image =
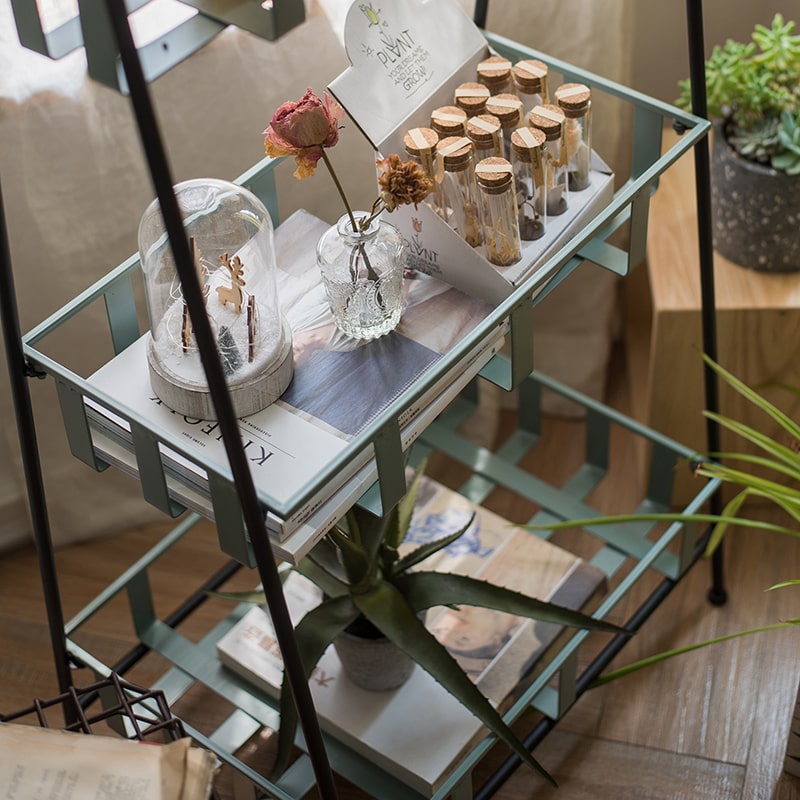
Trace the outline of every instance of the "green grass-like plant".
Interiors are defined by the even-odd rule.
[[[705,416],[755,446],[756,453],[735,452],[716,454],[694,460],[693,471],[697,475],[736,486],[740,489],[726,504],[720,514],[689,513],[658,513],[622,515],[570,520],[554,524],[521,526],[533,530],[553,530],[645,521],[660,522],[694,522],[712,525],[704,555],[710,556],[716,551],[731,526],[748,527],[800,538],[800,425],[744,382],[703,353],[704,362],[727,384],[777,424],[781,433],[781,437],[771,437],[756,429],[724,415],[706,410]],[[659,653],[605,674],[595,681],[594,686],[605,684],[643,668],[716,643],[757,633],[800,625],[800,619],[796,618],[777,623],[733,633],[680,648]],[[742,514],[747,499],[767,501],[786,513],[794,527],[769,523]],[[768,588],[772,590],[798,584],[800,581],[785,581]],[[727,461],[737,461],[745,466],[738,468],[725,466]],[[798,394],[796,387],[783,386],[788,390]],[[748,464],[758,468],[758,472],[748,470]],[[764,470],[775,477],[763,477]]]

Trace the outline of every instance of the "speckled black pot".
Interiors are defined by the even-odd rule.
[[[727,145],[721,125],[716,125],[714,130],[711,165],[712,216],[714,248],[729,261],[750,269],[767,272],[789,272],[800,271],[800,177],[787,175],[770,167],[748,161],[740,157]]]

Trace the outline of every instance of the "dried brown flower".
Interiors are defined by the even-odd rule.
[[[402,161],[397,154],[392,154],[387,157],[376,161],[379,172],[378,182],[381,190],[381,200],[387,212],[392,212],[399,206],[413,203],[415,207],[433,190],[433,182],[418,164],[412,161]]]

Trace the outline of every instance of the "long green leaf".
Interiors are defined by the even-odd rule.
[[[770,523],[744,518],[730,518],[719,515],[698,513],[664,512],[662,513],[645,513],[622,515],[612,515],[593,518],[584,518],[559,522],[552,522],[544,524],[524,524],[517,527],[530,530],[549,530],[553,531],[602,525],[632,523],[645,521],[660,522],[676,522],[683,523],[688,522],[709,523],[728,522],[743,526],[787,534],[797,533],[790,529]]]
[[[332,641],[350,624],[360,615],[348,594],[324,601],[305,615],[295,627],[295,637],[303,666],[305,679],[308,680],[314,668]],[[298,718],[296,708],[289,685],[288,677],[284,674],[280,696],[280,722],[276,760],[272,772],[272,779],[279,777],[289,765],[296,731]]]
[[[347,575],[341,562],[338,550],[330,536],[325,536],[320,540],[308,554],[306,558],[311,560],[322,570],[330,576],[344,584],[347,582]]]
[[[415,613],[434,606],[465,605],[479,606],[560,625],[619,633],[626,633],[625,629],[574,610],[534,598],[519,592],[468,576],[451,573],[420,571],[397,577],[392,581]]]
[[[714,457],[718,462],[725,463],[736,462],[752,464],[783,474],[795,480],[800,480],[800,461],[787,447],[787,451],[794,456],[795,460],[791,465],[775,458],[770,458],[751,453],[733,452],[723,452],[715,455]],[[703,466],[706,466],[707,461]]]
[[[738,435],[742,438],[754,444],[777,459],[783,462],[792,470],[797,471],[798,467],[798,456],[792,449],[776,441],[769,436],[745,424],[716,413],[704,411],[704,416],[719,423],[723,427]]]
[[[465,525],[448,535],[424,544],[415,549],[396,561],[392,567],[391,571],[393,575],[399,575],[425,560],[435,553],[440,551],[456,541],[467,531],[474,521],[475,514],[473,513]]]
[[[350,588],[346,582],[341,580],[330,573],[325,565],[321,564],[310,555],[300,561],[295,569],[314,583],[329,597],[337,597],[345,594],[349,594]]]
[[[778,630],[799,625],[800,621],[796,620],[784,622],[733,633],[683,647],[663,652],[638,661],[621,668],[605,674],[593,682],[590,688],[594,688],[606,684],[644,668],[661,662],[671,658],[715,644],[741,637],[763,632]]]
[[[406,652],[424,669],[501,740],[505,742],[524,762],[555,786],[555,781],[532,756],[484,696],[448,652],[423,625],[395,587],[384,581],[373,591],[355,598],[357,604],[364,615],[386,636]]]
[[[733,388],[743,396],[767,414],[796,440],[800,440],[800,427],[793,420],[764,398],[757,392],[717,363],[706,354],[702,354],[704,361]]]
[[[370,560],[361,543],[360,533],[357,537],[357,542],[343,533],[337,526],[328,533],[333,538],[341,553],[342,562],[350,584],[354,585],[365,579],[370,573]],[[357,528],[357,522],[350,529]]]
[[[389,529],[390,534],[386,539],[386,545],[394,550],[398,549],[407,536],[409,530],[425,469],[427,465],[427,457],[420,462],[415,471],[411,482],[406,493],[398,503],[397,522],[395,529]]]

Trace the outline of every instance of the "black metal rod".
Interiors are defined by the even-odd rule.
[[[11,264],[10,247],[1,188],[0,190],[0,310],[7,363],[15,411],[29,506],[35,543],[37,549],[40,574],[58,685],[61,693],[68,691],[72,685],[69,655],[66,646],[63,612],[61,602],[36,432],[27,377],[15,289]]]
[[[710,180],[710,162],[708,136],[697,141],[694,147],[698,244],[699,250],[701,290],[701,315],[703,350],[712,360],[717,361],[716,311]],[[687,13],[691,98],[693,112],[704,119],[708,118],[706,83],[702,0],[687,0]],[[718,547],[712,559],[712,582],[708,598],[715,604],[724,604],[727,595],[724,582],[723,557],[723,547]],[[709,366],[704,364],[705,408],[713,412],[719,412],[718,377]],[[707,448],[712,454],[721,452],[719,425],[708,417],[706,423]],[[720,514],[722,510],[722,491],[717,491],[710,500],[711,513]]]
[[[576,681],[576,700],[582,696],[623,648],[630,639],[629,635],[617,634],[612,639],[578,677]],[[631,616],[625,627],[631,634],[636,633],[678,584],[680,579],[664,578]],[[517,754],[511,754],[487,779],[474,795],[474,800],[487,800],[494,795],[522,763]],[[542,717],[525,737],[522,743],[531,752],[557,725],[559,721],[549,717]],[[697,542],[694,549],[691,564],[700,559],[706,548],[710,532],[709,528]]]
[[[473,20],[476,26],[482,29],[486,29],[488,10],[488,0],[476,0],[473,17]]]
[[[106,0],[142,142],[187,306],[231,470],[236,485],[243,514],[284,662],[288,682],[291,689],[321,796],[335,800],[337,792],[283,592],[274,556],[243,447],[237,421],[207,314],[178,204],[173,189],[171,173],[141,65],[128,23],[123,0]]]

